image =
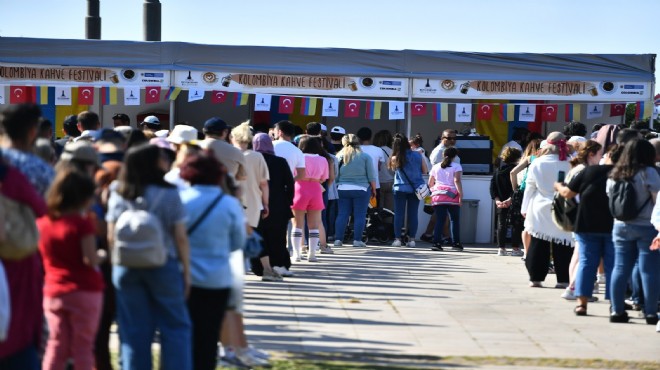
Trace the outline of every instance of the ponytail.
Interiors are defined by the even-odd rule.
[[[443,168],[451,167],[451,164],[454,159],[458,154],[458,150],[453,147],[449,147],[451,148],[446,148],[443,154],[445,156],[440,164],[441,168],[445,169]]]

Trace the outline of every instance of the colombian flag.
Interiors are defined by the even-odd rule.
[[[40,105],[47,105],[48,103],[49,91],[49,87],[47,86],[38,86],[36,89],[36,103]],[[54,89],[53,87],[53,91],[54,93]]]
[[[182,89],[178,87],[170,87],[168,91],[165,96],[165,100],[176,100]]]
[[[500,121],[508,122],[515,121],[515,104],[500,104]]]
[[[433,116],[436,122],[447,122],[449,114],[448,113],[448,103],[437,103],[433,105]]]
[[[234,100],[234,105],[236,106],[240,106],[247,105],[249,96],[249,94],[245,93],[235,93]]]
[[[653,112],[653,104],[650,102],[648,102],[641,101],[636,103],[635,112],[635,118],[638,120],[642,120],[648,117],[651,117]]]
[[[580,104],[566,104],[565,107],[565,120],[566,122],[575,121],[579,121],[581,116],[581,108]]]
[[[117,103],[117,87],[105,87],[101,88],[101,100],[104,106],[105,105],[116,105]],[[77,93],[76,96],[77,98]]]
[[[365,118],[368,119],[373,120],[380,119],[381,117],[381,112],[382,102],[378,101],[368,101],[366,107],[366,113]]]
[[[301,102],[300,113],[301,115],[310,116],[315,116],[316,114],[317,98],[301,98]]]

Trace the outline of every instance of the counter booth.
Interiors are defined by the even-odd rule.
[[[342,126],[346,131],[355,133],[360,127],[404,133],[409,137],[420,133],[424,140],[423,147],[429,154],[443,129],[456,129],[461,135],[457,143],[465,170],[464,178],[465,200],[471,199],[470,228],[464,238],[479,243],[491,243],[493,209],[488,190],[493,160],[518,126],[542,133],[561,130],[566,121],[578,120],[590,127],[596,123],[621,123],[624,118],[626,104],[636,104],[640,118],[651,116],[655,55],[526,54],[478,53],[408,50],[372,50],[205,45],[176,42],[145,42],[16,38],[0,39],[0,109],[10,104],[32,102],[40,105],[44,114],[54,125],[56,136],[62,136],[62,123],[66,115],[88,110],[99,112],[104,127],[112,127],[114,114],[127,113],[134,127],[146,114],[157,114],[169,127],[182,122],[198,127],[209,117],[220,116],[233,126],[249,118],[255,126],[267,126],[284,118],[301,127],[314,120],[329,127]]]

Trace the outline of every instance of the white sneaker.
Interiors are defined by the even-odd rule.
[[[320,248],[320,253],[323,254],[334,254],[334,252],[330,246],[325,246]]]
[[[287,267],[279,266],[274,266],[273,269],[276,272],[280,275],[284,277],[292,277],[296,275],[291,271],[286,268]]]
[[[499,248],[498,251],[497,255],[500,256],[507,256],[507,252],[505,248]]]
[[[597,283],[600,284],[605,285],[606,281],[606,275],[604,274],[598,274],[597,277]]]
[[[402,245],[402,243],[400,239],[395,239],[392,244],[391,246],[394,247],[401,247]]]
[[[268,361],[264,359],[258,357],[254,354],[247,348],[243,348],[236,351],[236,357],[244,364],[249,367],[268,366],[270,365]]]
[[[406,247],[413,248],[416,246],[415,242],[414,240],[410,240],[406,245]]]
[[[343,245],[341,240],[335,240],[333,245],[335,246],[333,247],[342,247]]]
[[[519,249],[515,250],[515,249],[510,252],[511,257],[512,256],[520,256],[520,257],[524,256],[524,252],[521,250]]]
[[[271,355],[266,352],[258,349],[249,345],[247,351],[257,358],[260,358],[265,360],[269,360]]]
[[[592,294],[598,294],[599,292],[599,286],[597,282],[595,282],[594,285]]]
[[[262,281],[278,282],[283,281],[282,277],[279,273],[274,270],[270,272],[264,270],[262,277]]]
[[[354,240],[353,243],[353,247],[360,248],[362,248],[367,247],[366,243],[362,242],[363,241]]]
[[[574,294],[574,290],[569,287],[568,286],[562,294],[561,293],[561,298],[568,300],[576,300],[576,296]]]

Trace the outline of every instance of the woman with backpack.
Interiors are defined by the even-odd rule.
[[[160,362],[162,370],[192,370],[191,342],[191,324],[186,303],[191,282],[189,248],[186,226],[186,215],[177,189],[164,180],[164,175],[169,169],[169,160],[164,150],[154,145],[144,144],[128,149],[123,168],[109,198],[106,219],[108,223],[108,241],[113,259],[113,283],[116,289],[117,319],[121,341],[121,353],[123,369],[140,370],[152,368],[151,344],[157,329],[160,333],[161,357]],[[151,240],[164,250],[165,258],[164,264],[156,263],[150,267],[127,267],[128,261],[122,260],[120,248],[128,250],[136,243],[141,244]],[[156,219],[159,223],[149,225],[154,227],[148,228],[135,218],[135,224],[137,233],[130,234],[131,225],[122,214],[136,209],[145,210],[151,216],[140,219]],[[140,228],[146,232],[139,236]],[[142,256],[147,259],[155,256]],[[133,251],[140,250],[138,245]]]
[[[424,184],[423,174],[427,172],[428,170],[421,154],[411,149],[408,139],[402,134],[397,133],[394,137],[392,155],[389,162],[389,168],[395,171],[393,190],[394,194],[394,231],[395,239],[391,246],[396,247],[401,247],[402,228],[404,224],[404,219],[408,218],[406,231],[408,236],[407,247],[415,247],[415,237],[417,232],[418,222],[418,212],[420,199],[418,199],[415,191],[419,185]]]
[[[450,225],[452,241],[452,249],[458,251],[462,251],[463,247],[461,243],[460,232],[460,212],[463,198],[462,177],[462,166],[458,163],[454,162],[454,158],[458,155],[458,150],[454,147],[447,147],[443,153],[443,158],[441,162],[434,165],[429,173],[429,180],[428,184],[432,193],[432,203],[436,217],[436,221],[433,239],[434,243],[432,250],[439,251],[443,250],[441,241],[443,228],[448,214],[450,219]]]
[[[647,324],[655,325],[658,321],[657,307],[660,285],[660,251],[649,248],[657,234],[651,220],[651,216],[660,186],[660,177],[655,167],[656,152],[652,144],[645,140],[635,139],[626,143],[620,158],[614,167],[607,182],[607,192],[610,204],[610,210],[614,216],[613,237],[615,255],[610,288],[612,306],[609,321],[616,323],[624,323],[630,320],[625,308],[624,298],[628,281],[635,263],[637,263],[641,274],[645,305],[643,310]]]
[[[570,168],[568,160],[568,148],[564,135],[559,132],[553,132],[548,135],[546,144],[542,146],[541,155],[530,164],[527,174],[525,191],[521,208],[521,212],[525,219],[524,225],[526,230],[531,236],[531,241],[525,263],[529,274],[529,287],[541,287],[548,273],[551,253],[553,257],[557,280],[556,288],[565,289],[569,284],[569,265],[572,254],[571,242],[573,237],[570,232],[563,231],[553,222],[551,209],[554,195],[554,182],[563,181]]]

